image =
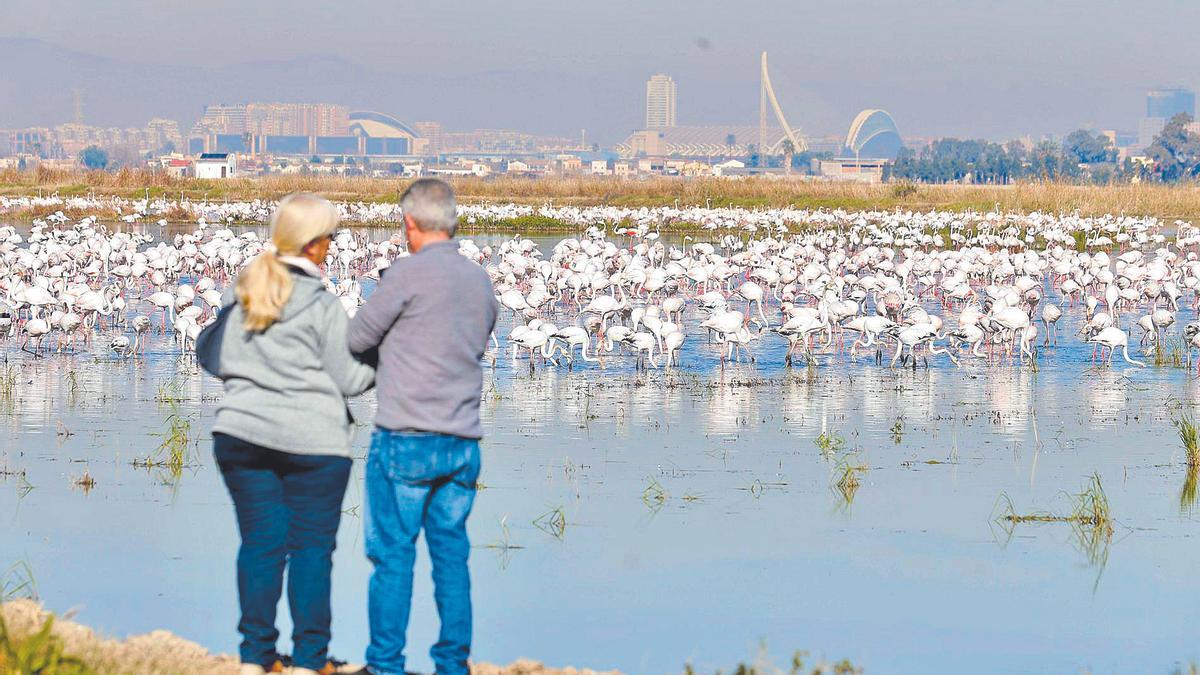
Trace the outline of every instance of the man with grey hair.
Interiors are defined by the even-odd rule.
[[[416,538],[423,528],[432,561],[435,597],[441,621],[439,640],[430,652],[438,673],[467,674],[472,627],[466,522],[473,503],[480,466],[482,359],[499,310],[490,279],[481,267],[460,254],[453,238],[458,219],[452,187],[437,179],[419,179],[402,195],[401,204],[410,256],[396,260],[350,324],[349,343],[356,355],[378,350],[376,425],[367,461],[366,549],[375,567],[369,586],[370,643],[366,655],[370,672],[405,674],[404,648],[410,608]]]

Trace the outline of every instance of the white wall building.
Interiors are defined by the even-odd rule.
[[[234,177],[236,173],[236,157],[230,153],[202,153],[195,163],[195,177],[202,179],[221,179]]]

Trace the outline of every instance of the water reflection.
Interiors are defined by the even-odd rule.
[[[1199,384],[1180,369],[1083,369],[1087,351],[1069,342],[1040,361],[1040,370],[973,361],[956,370],[940,358],[914,372],[823,357],[814,369],[782,367],[782,346],[763,339],[753,345],[756,362],[718,366],[717,350],[700,338],[685,342],[681,369],[635,373],[631,357],[613,355],[606,369],[535,367],[505,355],[484,372],[485,470],[471,532],[479,549],[475,558],[478,655],[505,662],[530,653],[549,662],[654,672],[676,670],[689,653],[713,663],[736,663],[757,639],[831,649],[891,672],[970,672],[984,659],[998,671],[1070,670],[1084,661],[1116,671],[1139,670],[1189,648],[1199,560],[1190,538],[1197,476],[1166,465],[1175,450],[1160,414],[1168,398],[1195,401]],[[116,360],[94,345],[76,355],[34,359],[7,350],[18,375],[13,393],[0,401],[0,510],[9,520],[5,541],[9,557],[29,556],[51,608],[85,607],[84,619],[115,635],[170,627],[222,652],[235,647],[232,553],[237,547],[231,508],[205,447],[219,385],[174,357],[157,335],[144,359]],[[990,544],[990,514],[1001,492],[1028,508],[1060,509],[1066,493],[1095,470],[1104,476],[1123,535],[1115,539],[1065,525],[1023,529],[1003,548]],[[335,562],[336,652],[359,654],[366,636],[359,461]],[[189,419],[196,462],[178,471],[134,468],[133,460],[153,456],[175,410]],[[414,610],[413,643],[436,635],[436,616],[430,604]],[[815,445],[821,432],[840,435],[846,446],[828,458]],[[371,397],[352,404],[360,421],[373,418]],[[1037,644],[1036,660],[1006,646],[1015,642]],[[354,452],[364,454],[367,426],[363,426]],[[586,631],[563,618],[588,616]],[[96,482],[86,490],[77,482],[86,471]],[[1039,449],[1013,457],[1013,444]],[[1096,570],[1109,566],[1098,588]],[[430,667],[415,654],[413,668]]]

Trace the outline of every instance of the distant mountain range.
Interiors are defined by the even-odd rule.
[[[85,123],[100,126],[141,126],[154,116],[178,120],[186,133],[208,103],[257,101],[330,102],[387,113],[407,121],[436,120],[449,129],[502,128],[576,136],[580,130],[574,127],[592,122],[588,137],[610,142],[618,141],[637,123],[640,81],[631,81],[629,91],[616,92],[577,74],[494,70],[446,79],[414,73],[384,73],[334,55],[315,54],[287,60],[263,60],[210,68],[173,65],[111,58],[77,51],[36,39],[0,37],[4,65],[0,68],[0,128],[51,126],[73,120],[74,89],[82,89]]]

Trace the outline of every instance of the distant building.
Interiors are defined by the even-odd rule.
[[[1143,148],[1151,145],[1155,137],[1161,133],[1167,121],[1178,114],[1184,113],[1194,118],[1196,111],[1195,92],[1184,88],[1165,88],[1148,91],[1146,99],[1146,117],[1139,121],[1138,136],[1138,145]]]
[[[734,175],[739,171],[746,168],[746,164],[740,160],[730,159],[713,166],[712,171],[714,176]]]
[[[426,141],[424,152],[419,154],[425,154],[435,156],[443,153],[442,138],[442,126],[440,122],[427,121],[422,122],[416,122],[412,124],[412,128]]]
[[[821,177],[833,180],[869,183],[881,183],[883,178],[883,171],[888,162],[884,159],[869,159],[840,158],[827,160],[813,160],[814,172]]]
[[[419,133],[412,127],[392,116],[372,111],[354,111],[349,114],[349,135],[360,138],[361,150],[360,154],[364,156],[399,156],[412,154],[414,141],[420,137]]]
[[[1177,114],[1184,113],[1195,118],[1196,106],[1195,92],[1184,88],[1168,88],[1152,90],[1147,93],[1147,109],[1146,118],[1160,118],[1168,120]]]
[[[350,127],[349,109],[344,106],[329,104],[291,103],[248,103],[246,107],[248,132],[257,135],[305,136],[347,136]]]
[[[15,155],[30,155],[36,157],[46,158],[58,155],[56,144],[49,129],[41,128],[30,128],[12,131],[10,141],[11,153]]]
[[[645,127],[650,128],[672,127],[676,126],[676,85],[672,78],[663,74],[655,74],[647,81],[646,90]]]
[[[1143,149],[1151,145],[1156,137],[1162,132],[1165,127],[1166,119],[1159,117],[1147,117],[1139,120],[1138,133],[1138,146]]]
[[[159,158],[159,165],[163,172],[173,177],[181,178],[191,176],[194,171],[194,162],[191,160],[180,155],[172,155]]]
[[[615,147],[620,157],[681,157],[714,158],[745,157],[756,153],[760,129],[756,126],[676,126],[636,131]],[[767,129],[768,146],[765,154],[773,155],[782,154],[782,143],[786,136],[781,128],[773,127]]]
[[[561,137],[545,137],[514,130],[500,129],[477,129],[472,131],[458,132],[441,131],[439,137],[439,154],[473,154],[477,153],[501,155],[547,153],[578,149],[579,140]]]
[[[153,146],[150,150],[157,152],[169,145],[177,151],[184,151],[183,139],[178,122],[168,119],[156,118],[150,120],[147,125],[147,131]]]
[[[394,158],[411,156],[419,136],[412,128],[394,117],[373,111],[352,111],[343,113],[338,106],[281,104],[277,107],[257,107],[251,103],[254,119],[252,124],[260,133],[224,133],[208,132],[197,134],[188,139],[187,154],[222,153],[268,156]]]
[[[249,132],[247,108],[247,104],[212,104],[205,107],[204,113],[193,129],[193,134],[243,134]]]
[[[196,159],[194,169],[196,178],[205,179],[222,179],[234,177],[236,173],[236,156],[230,153],[203,153]]]
[[[1138,143],[1138,133],[1118,130],[1103,130],[1098,133],[1108,139],[1111,145],[1115,148],[1119,149],[1128,148],[1134,146]]]
[[[893,119],[886,111],[878,109],[867,109],[859,113],[852,122],[845,141],[845,152],[849,156],[881,159],[895,159],[899,151],[904,145]]]

